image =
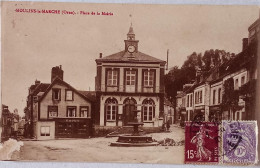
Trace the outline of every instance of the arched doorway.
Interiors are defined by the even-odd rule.
[[[129,125],[126,123],[133,121],[134,121],[134,116],[135,118],[134,114],[133,110],[134,110],[138,109],[136,108],[136,104],[137,104],[135,99],[131,98],[126,98],[124,101],[123,116],[123,125]]]

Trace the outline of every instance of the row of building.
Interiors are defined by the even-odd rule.
[[[138,120],[143,122],[145,127],[161,127],[164,122],[174,122],[174,109],[172,104],[165,98],[164,85],[165,61],[156,58],[140,52],[138,45],[139,41],[135,39],[135,35],[132,24],[127,35],[127,40],[124,40],[125,46],[123,51],[104,57],[100,54],[99,58],[96,60],[97,70],[97,74],[95,78],[96,91],[82,91],[74,88],[62,79],[64,74],[61,66],[53,67],[51,74],[51,83],[42,83],[36,79],[34,84],[29,87],[29,92],[27,98],[27,104],[24,111],[26,120],[29,124],[28,136],[41,140],[58,138],[79,137],[85,138],[93,135],[95,130],[99,128],[103,129],[108,127],[115,128],[127,126],[129,122],[134,121],[134,111],[138,111],[137,116]]]
[[[196,73],[196,78],[195,82],[183,85],[183,90],[178,92],[176,98],[176,121],[179,122],[190,121],[202,119],[206,121],[227,120],[250,120],[254,119],[256,86],[257,72],[257,36],[259,33],[259,28],[260,22],[258,18],[248,29],[249,37],[243,39],[242,51],[233,58],[226,62],[220,63],[207,72],[204,72],[198,69]],[[230,103],[230,107],[234,109],[224,107],[226,103],[231,102],[228,98],[235,98],[237,95],[237,102]],[[227,80],[231,81],[232,87],[227,86]],[[233,92],[228,89],[234,88]]]
[[[10,138],[17,138],[17,136],[22,135],[24,132],[24,126],[25,120],[20,117],[16,108],[12,114],[8,108],[8,106],[3,104],[2,106],[1,121],[1,142],[8,140]]]

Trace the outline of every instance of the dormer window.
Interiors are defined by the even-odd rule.
[[[66,90],[65,93],[65,100],[68,101],[73,101],[74,97],[74,94],[72,90]]]
[[[61,89],[58,89],[54,88],[56,89],[52,89],[52,96],[53,100],[58,101],[62,100],[61,99]]]

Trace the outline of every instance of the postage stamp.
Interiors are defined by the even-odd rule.
[[[257,162],[257,134],[258,130],[257,129],[257,125],[256,121],[223,121],[222,124],[224,130],[222,136],[223,142],[222,140],[222,145],[223,163],[242,164],[253,164]]]
[[[210,122],[202,122],[198,123],[190,122],[186,122],[185,125],[185,163],[215,163],[219,163],[219,131],[218,124]]]

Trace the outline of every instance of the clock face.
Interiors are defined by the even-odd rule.
[[[133,53],[135,50],[135,46],[131,45],[129,46],[128,47],[128,52]]]

